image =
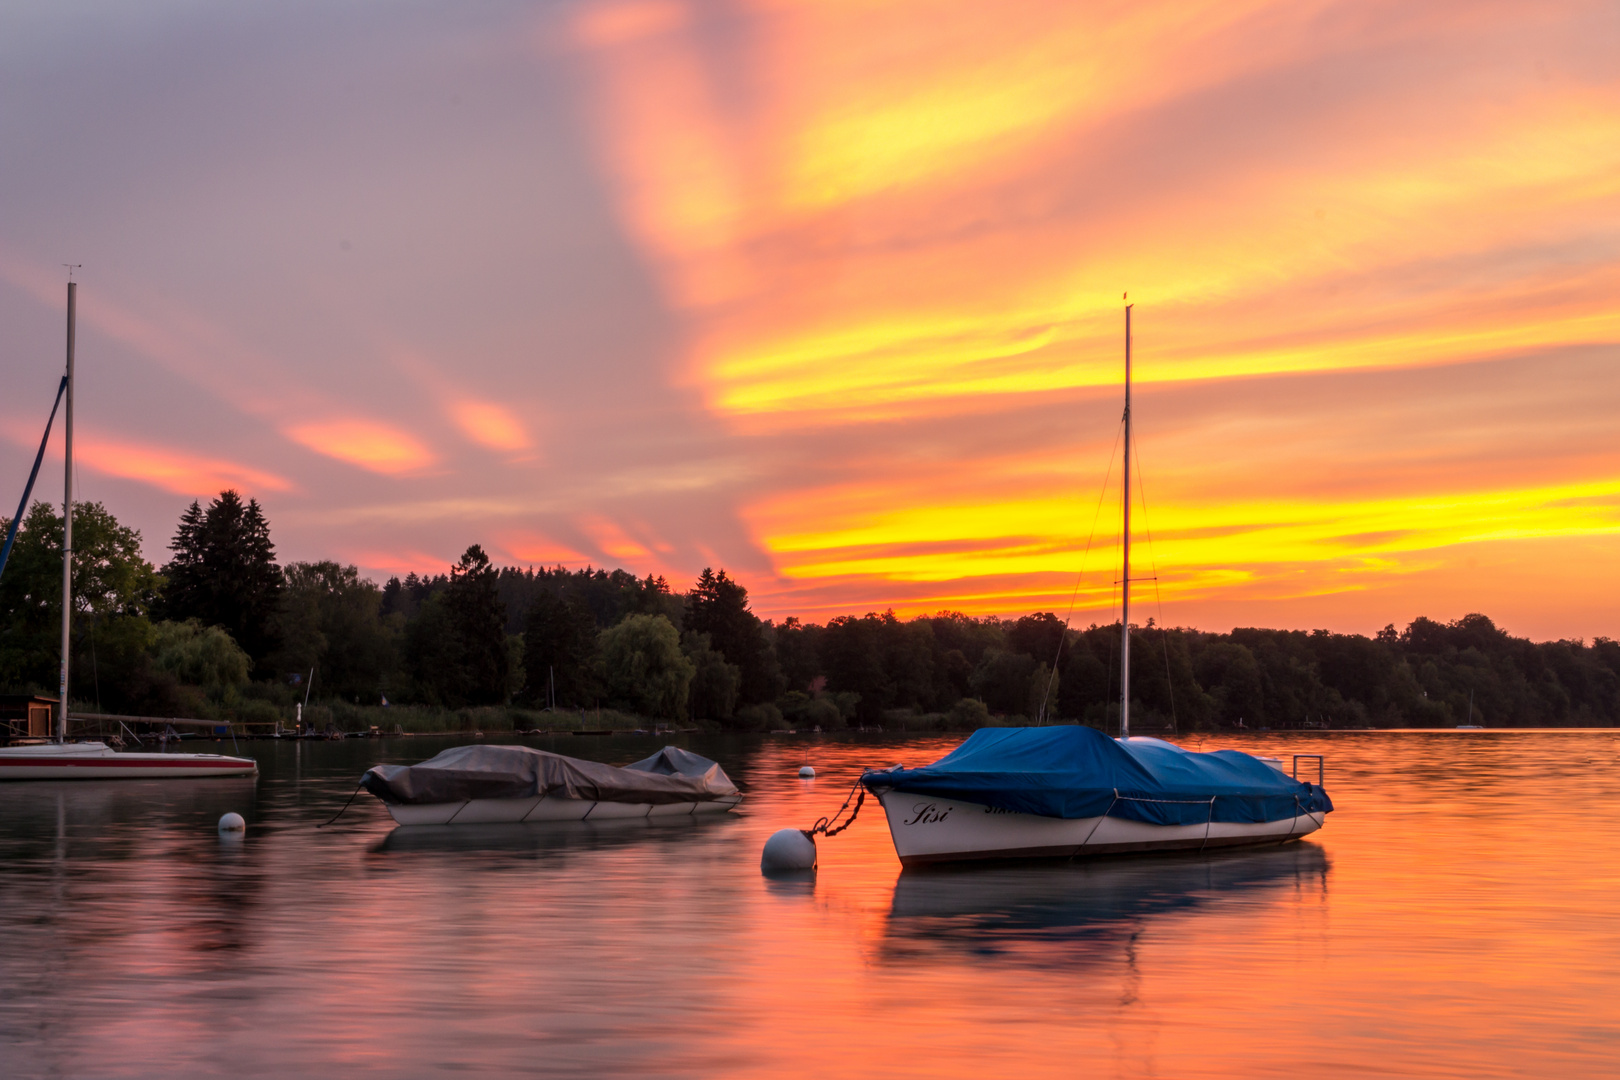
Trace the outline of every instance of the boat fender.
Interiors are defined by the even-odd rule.
[[[240,833],[245,832],[245,821],[242,816],[234,812],[228,812],[219,819],[218,826],[218,831],[223,834],[230,833]]]
[[[784,828],[771,835],[764,846],[761,859],[761,871],[766,874],[812,869],[816,866],[817,847],[810,833],[804,830],[792,828]]]
[[[787,871],[813,869],[816,864],[816,847],[814,836],[818,833],[830,837],[838,834],[852,825],[864,802],[865,790],[857,778],[843,805],[830,817],[820,818],[809,830],[783,829],[776,832],[768,840],[762,853],[761,870],[767,874]],[[843,817],[848,810],[848,818]]]

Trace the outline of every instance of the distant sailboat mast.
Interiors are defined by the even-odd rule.
[[[73,408],[76,284],[70,280],[67,287],[66,375],[64,432],[65,440],[64,524],[62,595],[61,662],[60,671],[59,698],[56,729],[56,741],[62,744],[66,739],[69,692],[72,563],[72,527],[71,514],[73,491]]]
[[[1130,708],[1130,643],[1129,620],[1130,590],[1130,517],[1131,507],[1130,484],[1131,456],[1131,310],[1133,305],[1125,304],[1125,375],[1124,440],[1123,526],[1122,537],[1123,563],[1121,583],[1122,591],[1121,697],[1120,738],[1129,738]]]

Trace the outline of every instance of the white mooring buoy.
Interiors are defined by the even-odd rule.
[[[816,864],[817,850],[814,840],[802,829],[786,828],[776,832],[767,841],[762,852],[761,870],[765,873],[813,869]]]
[[[228,812],[219,819],[218,828],[219,833],[240,833],[245,831],[245,821],[242,816],[234,812]]]
[[[814,768],[807,764],[801,767],[798,773],[800,778],[813,778],[816,774]]]

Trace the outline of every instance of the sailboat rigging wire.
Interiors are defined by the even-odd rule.
[[[1040,722],[1044,724],[1047,707],[1052,697],[1052,689],[1056,678],[1062,651],[1085,571],[1086,563],[1095,533],[1113,464],[1118,451],[1123,423],[1123,418],[1116,430],[1116,435],[1103,482],[1099,490],[1099,495],[1092,525],[1083,553],[1079,571],[1064,620],[1064,632],[1060,635],[1040,713]]]
[[[1164,619],[1162,607],[1162,598],[1159,590],[1157,569],[1148,517],[1145,493],[1145,482],[1142,477],[1140,450],[1137,446],[1136,462],[1138,477],[1138,494],[1141,502],[1143,531],[1149,550],[1152,573],[1151,579],[1154,584],[1156,606],[1158,610],[1161,635],[1161,645],[1166,667],[1167,689],[1172,716],[1172,726],[1179,733],[1179,725],[1174,702],[1173,681],[1168,649],[1168,634],[1164,627]]]
[[[60,381],[58,390],[35,461],[17,510],[8,530],[3,549],[0,553],[0,574],[2,574],[11,552],[20,523],[39,472],[53,422],[68,384],[68,378],[65,374]]]

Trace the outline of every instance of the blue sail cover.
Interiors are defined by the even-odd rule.
[[[1332,803],[1323,787],[1294,780],[1255,757],[1231,749],[1197,754],[1153,738],[1121,742],[1091,728],[1078,726],[979,729],[943,759],[917,770],[900,767],[865,772],[861,782],[869,789],[887,789],[972,803],[1028,814],[1069,819],[1106,815],[1160,825],[1199,824],[1206,822],[1259,823],[1289,819],[1301,813],[1332,811]]]

